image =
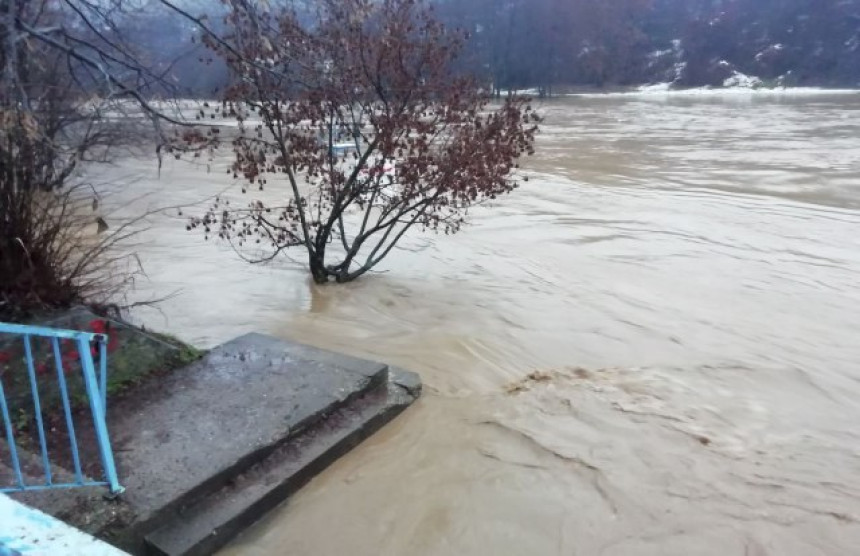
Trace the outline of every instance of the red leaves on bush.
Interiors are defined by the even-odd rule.
[[[96,333],[108,335],[108,340],[107,351],[110,353],[114,352],[119,346],[119,338],[117,334],[111,334],[110,322],[103,319],[93,319],[89,324],[92,331]],[[92,346],[91,352],[94,357],[98,356],[98,350],[96,346]]]

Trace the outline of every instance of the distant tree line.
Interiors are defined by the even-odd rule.
[[[459,63],[462,69],[477,74],[497,91],[534,88],[551,95],[560,86],[585,86],[602,87],[669,82],[679,87],[718,86],[737,72],[761,78],[765,85],[860,86],[860,0],[432,0],[440,20],[469,32],[467,54]],[[209,96],[227,84],[228,74],[225,64],[208,60],[206,51],[190,41],[196,31],[189,22],[168,11],[153,10],[149,15],[131,21],[129,33],[162,66],[171,65],[171,78],[178,88],[193,96]],[[222,3],[208,0],[186,0],[195,12],[210,11],[210,23],[218,26],[224,9]],[[300,13],[312,13],[320,0],[268,0],[272,3],[288,4]]]
[[[589,85],[597,87],[671,81],[679,86],[719,85],[736,72],[760,77],[765,83],[792,85],[860,86],[860,0],[436,0],[442,18],[471,32],[471,69],[480,71],[498,89],[538,88],[549,94],[556,85]]]

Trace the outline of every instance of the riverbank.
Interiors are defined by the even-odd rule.
[[[421,383],[417,375],[398,369],[260,335],[245,335],[201,355],[187,346],[173,347],[160,337],[112,320],[108,327],[104,318],[79,310],[52,321],[51,325],[80,330],[83,323],[110,337],[108,371],[121,376],[108,382],[108,430],[123,492],[107,497],[105,487],[82,487],[12,492],[11,497],[135,554],[154,553],[174,556],[212,553],[287,498],[319,472],[409,406],[420,395]],[[63,355],[63,370],[73,405],[74,434],[54,414],[51,374],[39,372],[42,356],[38,342],[33,341],[33,357],[38,379],[53,484],[74,483],[77,463],[85,482],[99,480],[102,470],[85,392],[75,382],[77,361]],[[9,454],[4,440],[0,440],[0,486],[44,485],[47,477],[35,432],[18,418],[13,430],[20,467],[6,469]],[[17,388],[15,378],[28,375],[14,364],[24,357],[14,353],[10,341],[2,374],[11,415],[28,415],[22,405],[30,388]],[[194,357],[179,365],[166,347]]]
[[[137,395],[138,389],[156,382],[203,356],[203,352],[170,336],[146,331],[116,318],[96,313],[83,306],[66,311],[59,311],[34,320],[39,326],[104,334],[109,338],[104,351],[110,362],[106,385],[106,397],[112,402],[118,402]],[[39,384],[39,415],[45,429],[52,432],[46,438],[46,448],[53,462],[67,469],[74,469],[74,456],[70,446],[71,439],[64,408],[65,401],[78,433],[77,441],[83,473],[94,476],[102,472],[81,365],[76,345],[68,341],[60,341],[56,347],[60,357],[57,362],[52,342],[47,338],[31,337],[29,341],[33,372]],[[9,413],[12,417],[12,430],[19,448],[25,451],[40,452],[39,424],[37,420],[24,343],[17,336],[5,335],[0,340],[0,372]],[[5,465],[10,459],[3,456],[0,460],[0,484],[4,487],[15,484],[13,473]],[[62,369],[66,392],[62,395],[56,371],[59,364]],[[92,356],[96,367],[100,362],[101,352],[93,346]],[[43,464],[39,461],[24,468],[39,473]],[[8,456],[6,448],[0,445],[0,452]]]

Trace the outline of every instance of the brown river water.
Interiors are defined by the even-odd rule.
[[[413,234],[379,272],[349,286],[312,286],[300,265],[284,259],[262,267],[246,265],[228,248],[187,232],[175,209],[152,218],[137,250],[149,278],[139,280],[135,299],[172,295],[155,309],[139,309],[137,319],[206,347],[253,330],[402,366],[422,374],[426,394],[412,408],[337,463],[221,553],[225,555],[848,555],[860,551],[860,125],[860,94],[626,95],[559,99],[541,105],[546,120],[537,155],[526,164],[532,179],[513,195],[475,212],[472,225],[455,237]],[[129,161],[110,170],[104,181],[136,183],[112,197],[129,210],[197,202],[229,185],[225,174],[171,161],[158,176],[153,161]]]

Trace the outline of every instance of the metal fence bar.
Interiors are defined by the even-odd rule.
[[[83,487],[102,487],[109,485],[106,481],[85,481],[80,483],[76,482],[72,483],[53,483],[50,485],[25,485],[25,488],[8,489],[6,488],[0,489],[0,493],[15,492],[19,492],[24,491],[28,492],[33,491],[44,491],[56,489],[67,489]],[[3,554],[1,550],[0,554]]]
[[[24,325],[5,323],[0,323],[0,332],[9,334],[37,336],[63,339],[76,340],[81,337],[85,337],[91,340],[97,337],[104,336],[103,334],[89,332],[69,330],[57,329],[47,327]]]
[[[17,452],[12,425],[3,387],[2,377],[0,377],[0,413],[4,422],[6,435],[10,453],[13,469],[17,483],[21,489],[25,488]]]
[[[26,362],[30,383],[34,406],[34,410],[37,424],[41,453],[46,480],[46,484],[50,485],[52,481],[51,467],[49,462],[47,445],[42,415],[40,399],[33,360],[31,338],[29,335],[25,335],[23,339],[24,343]]]
[[[105,413],[107,412],[107,342],[105,338],[101,338],[97,340],[99,347],[99,364],[100,370],[99,381],[102,398],[102,403]]]
[[[96,375],[89,341],[85,338],[78,338],[78,344],[84,378],[97,438],[97,443],[105,474],[105,478],[109,484],[112,493],[118,493],[124,491],[119,484],[107,429],[105,411],[96,381]]]
[[[77,482],[83,482],[83,478],[71,410],[68,393],[62,362],[62,357],[59,344],[59,339],[55,337],[51,339],[60,388],[60,392],[63,406],[72,453],[74,466],[74,470]]]

